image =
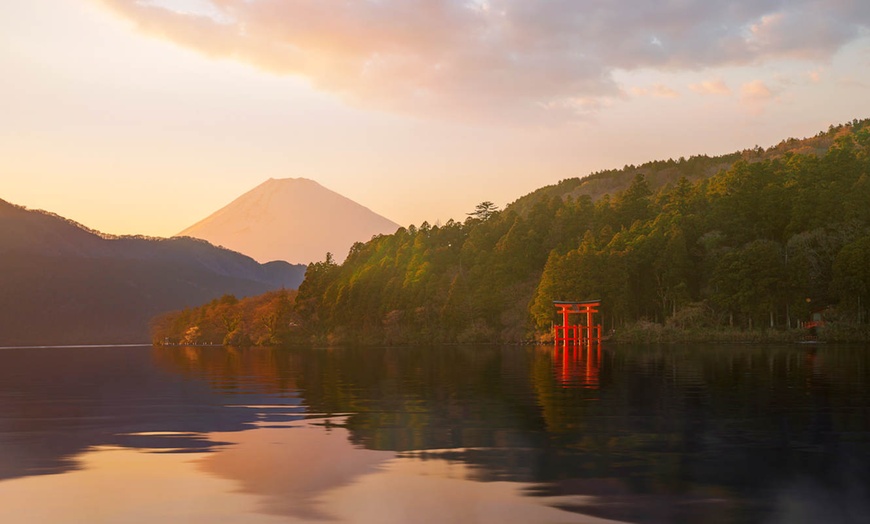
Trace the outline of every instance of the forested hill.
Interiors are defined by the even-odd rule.
[[[295,288],[302,279],[304,267],[283,262],[260,264],[247,256],[191,238],[116,237],[102,234],[54,214],[27,209],[0,200],[0,346],[13,345],[141,342],[148,340],[148,323],[153,316],[163,311],[194,305],[230,293],[241,296],[256,295],[282,287]]]
[[[767,326],[792,327],[815,311],[825,309],[829,319],[858,325],[866,321],[870,292],[870,128],[867,121],[855,122],[823,132],[816,141],[794,146],[790,152],[757,151],[759,158],[741,158],[713,175],[691,178],[685,173],[656,190],[639,167],[626,190],[594,201],[588,194],[574,198],[567,182],[537,192],[500,212],[485,204],[465,221],[406,228],[354,246],[342,266],[330,260],[309,265],[296,297],[293,330],[297,339],[374,343],[502,341],[521,341],[548,334],[555,315],[552,300],[601,299],[606,330],[646,321],[686,328],[728,326],[749,329]]]
[[[860,130],[868,125],[868,120],[855,120],[849,124],[832,126],[812,137],[800,139],[788,138],[776,145],[765,149],[758,146],[719,156],[698,155],[685,158],[651,161],[638,166],[627,165],[622,168],[600,171],[581,178],[573,178],[562,180],[557,184],[543,187],[515,201],[510,207],[520,213],[527,211],[541,198],[555,196],[577,198],[588,194],[594,201],[606,195],[614,195],[628,188],[638,174],[643,174],[650,188],[655,191],[669,184],[674,185],[682,176],[693,183],[713,176],[742,160],[751,163],[782,158],[788,155],[798,154],[822,156],[832,147],[838,138]]]

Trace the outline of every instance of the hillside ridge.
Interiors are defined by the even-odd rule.
[[[581,177],[575,177],[561,180],[555,184],[547,185],[519,198],[506,207],[522,214],[528,212],[535,203],[546,197],[555,196],[576,199],[588,195],[594,202],[607,195],[613,196],[627,189],[638,174],[642,174],[653,192],[675,183],[683,176],[692,183],[709,178],[731,167],[740,160],[752,163],[782,158],[788,155],[803,154],[822,156],[842,137],[849,136],[870,126],[870,119],[855,119],[848,123],[829,126],[828,131],[821,131],[812,137],[783,139],[778,143],[765,149],[757,145],[753,147],[721,155],[698,154],[685,158],[647,161],[639,165],[626,165],[622,168],[597,171]]]
[[[160,312],[190,306],[228,294],[244,297],[284,288],[294,290],[302,280],[306,267],[282,262],[260,264],[248,256],[193,238],[166,238],[106,235],[51,212],[35,210],[0,200],[0,290],[0,345],[143,342],[147,340],[149,319]]]

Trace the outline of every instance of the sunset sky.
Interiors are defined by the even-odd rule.
[[[865,0],[753,0],[724,2],[704,0],[365,0],[5,0],[0,9],[0,199],[31,208],[46,209],[107,233],[169,236],[194,223],[270,177],[308,177],[403,225],[461,219],[483,199],[503,206],[538,187],[603,169],[695,154],[717,154],[812,135],[830,125],[870,116],[870,3]]]

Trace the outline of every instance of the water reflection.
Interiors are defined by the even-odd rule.
[[[191,449],[210,450],[222,444],[203,436],[214,430],[239,431],[252,427],[257,415],[251,410],[229,410],[206,383],[186,380],[175,373],[155,373],[149,348],[66,348],[62,349],[13,349],[0,352],[3,364],[0,368],[0,480],[31,475],[57,474],[82,467],[76,456],[94,446],[130,446],[171,451]],[[172,439],[160,435],[164,431],[176,433]]]
[[[211,475],[235,481],[240,492],[255,495],[259,498],[258,511],[268,514],[290,516],[304,520],[327,520],[333,517],[329,509],[319,500],[328,492],[352,484],[361,477],[374,473],[386,462],[395,457],[395,453],[358,449],[350,444],[347,431],[340,428],[329,429],[310,424],[292,424],[281,427],[277,426],[225,436],[234,444],[221,453],[213,454],[200,461],[200,468]]]
[[[607,348],[595,344],[574,348],[509,348],[483,347],[248,350],[217,348],[155,348],[151,353],[136,350],[3,353],[7,365],[0,369],[0,478],[7,478],[0,493],[0,507],[7,503],[6,492],[26,497],[25,485],[81,493],[63,479],[95,479],[125,461],[159,464],[172,478],[187,479],[225,501],[235,521],[441,521],[589,522],[599,519],[638,522],[793,522],[810,515],[826,522],[850,522],[854,515],[866,515],[870,483],[870,363],[864,348],[736,347]],[[211,508],[202,508],[189,522],[206,522]],[[152,512],[179,509],[168,503]],[[143,468],[142,482],[154,481]]]
[[[602,352],[600,340],[588,340],[585,344],[577,345],[557,345],[552,349],[554,370],[557,381],[561,386],[566,388],[577,387],[589,389],[599,389],[599,381]],[[541,350],[548,351],[546,347]]]
[[[868,413],[849,413],[855,399],[867,400],[867,376],[855,376],[856,369],[866,369],[865,356],[847,349],[831,351],[824,358],[795,348],[688,348],[603,350],[595,347],[502,350],[498,348],[380,349],[351,349],[282,354],[284,375],[271,370],[261,378],[264,384],[294,383],[310,409],[325,413],[348,413],[343,425],[353,443],[367,449],[406,452],[401,456],[463,464],[471,480],[535,483],[533,493],[549,496],[583,496],[583,502],[561,503],[560,507],[589,515],[640,522],[661,522],[676,519],[743,520],[746,515],[777,515],[779,501],[771,493],[788,493],[793,477],[833,478],[850,461],[867,464]],[[839,441],[848,425],[864,442],[846,453]],[[233,377],[235,373],[206,371],[217,362],[199,355],[205,374],[214,377]],[[830,368],[843,379],[833,390],[826,369]],[[853,368],[850,360],[862,361],[861,367]]]

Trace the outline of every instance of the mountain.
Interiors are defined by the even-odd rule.
[[[329,251],[337,261],[342,262],[354,243],[369,241],[374,235],[394,233],[400,226],[365,207],[308,179],[300,178],[281,179],[269,179],[208,217],[182,231],[177,235],[199,238],[246,254],[261,262],[277,260],[306,264],[324,259]]]
[[[247,256],[191,238],[116,237],[102,234],[54,214],[31,210],[0,200],[0,345],[143,342],[148,340],[148,323],[157,313],[191,306],[228,294],[247,296],[282,288],[296,288],[304,276],[305,267],[284,262],[258,263]]]

